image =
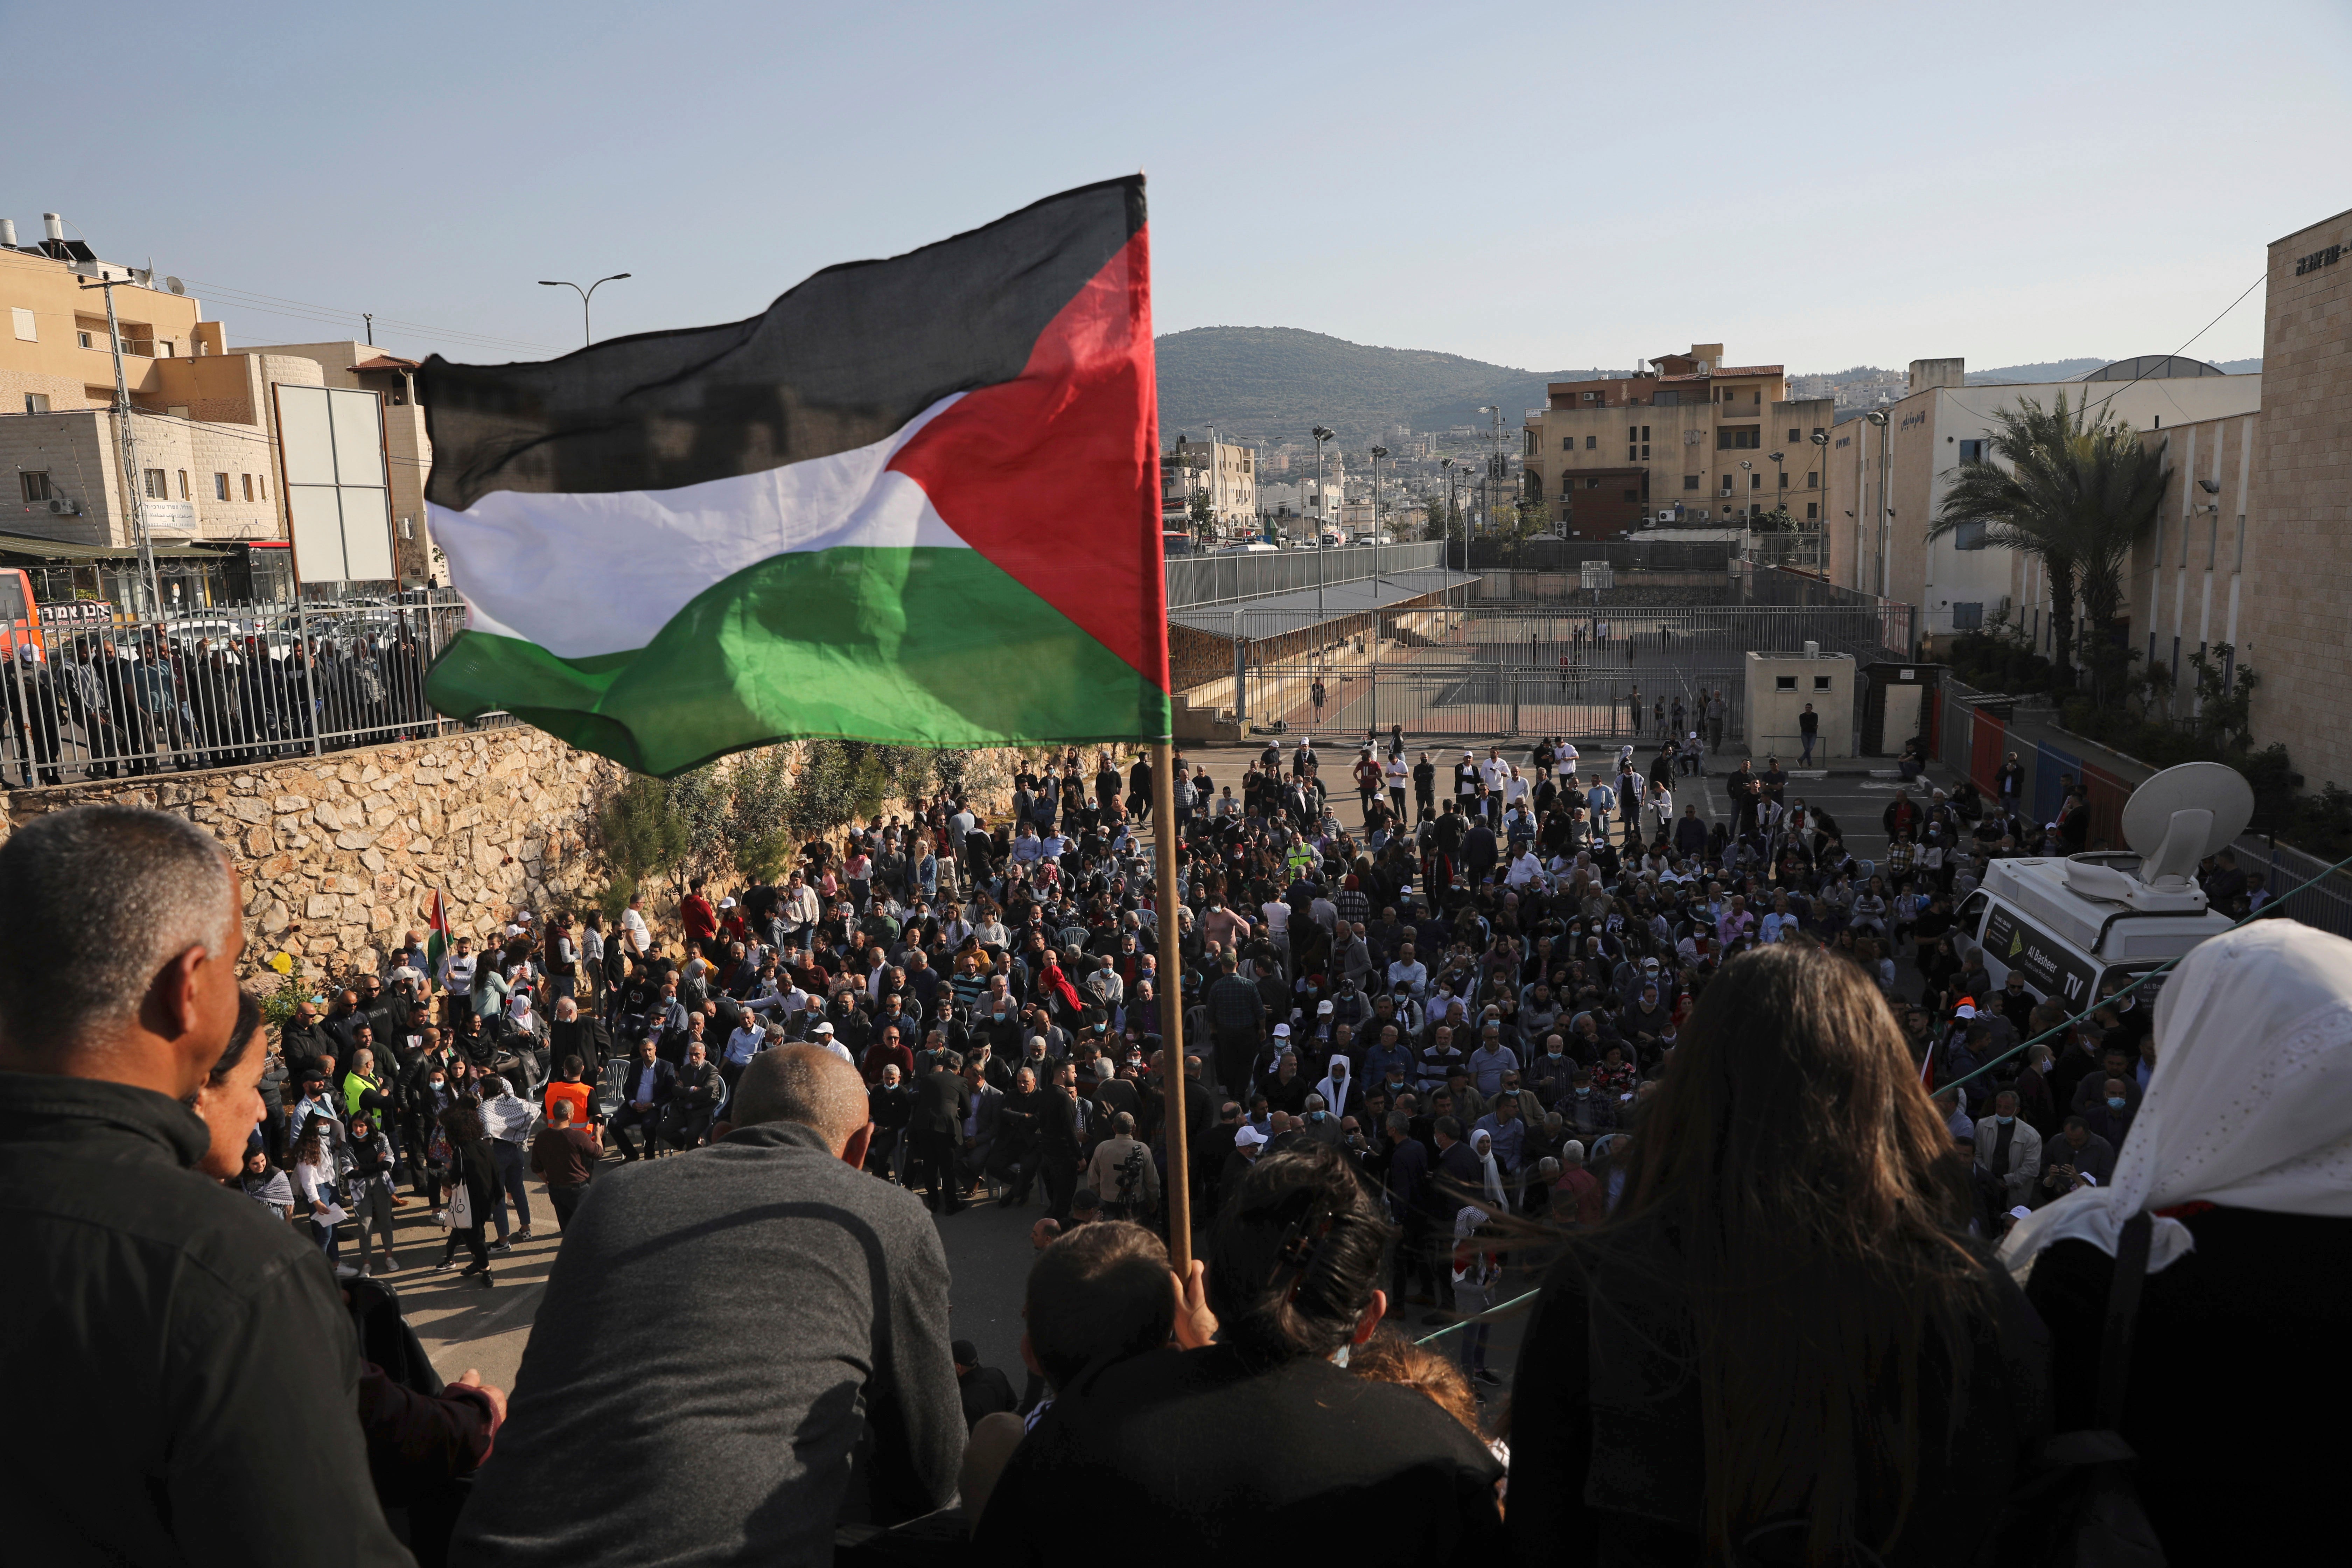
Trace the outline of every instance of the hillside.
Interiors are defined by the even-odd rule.
[[[1156,341],[1161,426],[1166,440],[1183,431],[1201,437],[1212,423],[1223,434],[1275,442],[1306,440],[1316,423],[1329,426],[1349,446],[1364,446],[1400,422],[1418,431],[1483,423],[1476,407],[1494,404],[1504,409],[1506,429],[1517,429],[1526,410],[1544,405],[1546,381],[1623,373],[1595,370],[1525,371],[1437,352],[1371,347],[1297,329],[1213,327],[1168,334]]]
[[[1422,432],[1486,423],[1475,410],[1484,404],[1502,407],[1506,430],[1517,430],[1527,410],[1545,405],[1547,382],[1632,374],[1601,368],[1533,372],[1437,352],[1373,347],[1294,328],[1210,327],[1168,334],[1156,340],[1162,439],[1171,442],[1181,433],[1202,437],[1213,424],[1222,435],[1272,444],[1307,441],[1311,426],[1320,423],[1337,431],[1343,446],[1360,448],[1400,424]],[[1842,405],[1901,395],[1902,372],[1859,366],[1821,376],[1792,375],[1817,395],[1870,385],[1870,395],[1841,398]],[[2103,358],[2080,358],[1969,371],[1970,385],[2068,380],[2110,362]],[[2261,369],[2256,359],[2221,363],[2231,373]]]

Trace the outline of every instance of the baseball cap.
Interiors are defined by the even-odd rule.
[[[976,1366],[980,1364],[979,1353],[973,1342],[967,1339],[959,1339],[951,1342],[951,1357],[955,1364],[966,1366]]]
[[[1273,1032],[1276,1037],[1288,1037],[1292,1032],[1287,1023],[1276,1024]]]
[[[1327,999],[1318,1004],[1318,1016],[1331,1016],[1335,1010],[1333,1002]]]
[[[1973,1020],[1977,1016],[1977,1010],[1972,1005],[1963,1004],[1956,1009],[1956,1018]]]
[[[1253,1127],[1244,1126],[1235,1135],[1235,1146],[1244,1148],[1259,1146],[1267,1142],[1266,1135]]]
[[[814,1028],[812,1032],[816,1035],[830,1036],[835,1032],[833,1025],[828,1021],[818,1023]]]

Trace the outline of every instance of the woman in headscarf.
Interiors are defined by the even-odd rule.
[[[1341,1120],[1350,1113],[1349,1103],[1355,1086],[1349,1059],[1346,1056],[1332,1056],[1326,1075],[1316,1085],[1313,1092],[1322,1097],[1332,1119]]]
[[[2338,1468],[2329,1443],[2242,1440],[2242,1435],[2286,1433],[2316,1412],[2340,1411],[2352,1397],[2352,1368],[2341,1350],[2352,1330],[2352,942],[2288,921],[2266,921],[2200,944],[2168,979],[2155,1005],[2156,1066],[2108,1185],[2077,1190],[2018,1224],[2001,1248],[2051,1331],[2054,1415],[2059,1431],[2094,1426],[2109,1292],[2133,1220],[2151,1216],[2118,1431],[2136,1454],[2137,1492],[2172,1563],[2308,1549],[2312,1517]]]
[[[1473,1130],[1468,1138],[1471,1151],[1480,1168],[1481,1198],[1492,1214],[1507,1214],[1508,1210],[1497,1162],[1492,1149],[1492,1136],[1486,1129]]]

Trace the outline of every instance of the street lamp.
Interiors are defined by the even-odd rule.
[[[1881,448],[1879,461],[1880,500],[1874,529],[1880,586],[1877,591],[1880,597],[1887,597],[1892,581],[1887,561],[1886,518],[1886,500],[1889,420],[1885,410],[1874,410],[1863,416],[1866,421],[1879,428],[1881,435]],[[1860,567],[1860,531],[1857,529],[1857,580]]]
[[[1778,450],[1766,455],[1776,466],[1776,505],[1779,510],[1785,511],[1787,504],[1785,471],[1783,467],[1784,454]]]
[[[541,286],[556,287],[572,287],[582,295],[583,308],[583,343],[593,343],[593,337],[589,330],[589,303],[594,291],[603,282],[628,279],[632,274],[625,272],[597,279],[584,289],[575,282],[565,280],[539,280]]]
[[[1739,459],[1738,466],[1744,475],[1752,471],[1752,461],[1748,459]],[[1743,503],[1743,525],[1745,525],[1748,516],[1752,514],[1753,503]]]
[[[1811,442],[1817,449],[1815,476],[1822,500],[1819,506],[1825,509],[1827,497],[1826,468],[1826,456],[1830,437],[1825,430],[1816,429],[1810,437]],[[1821,510],[1818,520],[1822,532],[1821,573],[1825,579],[1828,575],[1827,533],[1828,530],[1828,515],[1826,510]]]
[[[1373,558],[1374,603],[1377,607],[1380,589],[1380,554],[1381,531],[1381,490],[1379,466],[1381,459],[1390,456],[1389,448],[1375,444],[1370,449],[1373,503]]]
[[[1312,427],[1311,434],[1316,445],[1318,470],[1316,519],[1314,528],[1318,563],[1318,610],[1319,626],[1324,614],[1324,527],[1328,513],[1328,494],[1324,479],[1324,445],[1335,437],[1335,432],[1319,425]]]

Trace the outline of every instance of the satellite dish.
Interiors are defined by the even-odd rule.
[[[2231,844],[2249,824],[2255,805],[2252,787],[2237,771],[2219,763],[2195,762],[2164,769],[2138,786],[2124,807],[2120,826],[2127,845],[2143,858],[2139,880],[2152,887],[2164,882],[2185,881],[2201,859]]]
[[[164,280],[167,289],[175,296],[184,296],[185,287],[181,279],[174,276],[167,276]]]

